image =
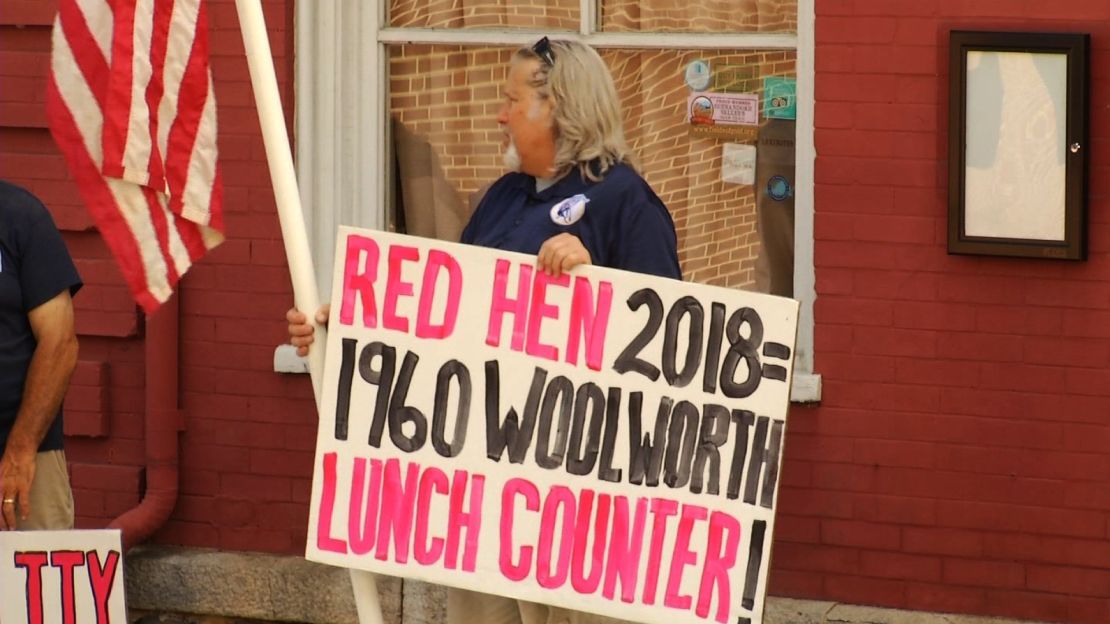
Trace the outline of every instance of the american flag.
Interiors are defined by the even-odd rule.
[[[206,9],[199,0],[62,0],[55,20],[47,108],[50,128],[97,226],[115,258],[136,301],[149,313],[172,295],[176,283],[191,265],[223,240],[222,187],[217,163],[216,106],[209,69]]]

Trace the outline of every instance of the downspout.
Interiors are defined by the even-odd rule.
[[[168,520],[175,506],[178,492],[178,433],[183,430],[182,415],[178,407],[179,339],[179,296],[175,294],[153,314],[146,317],[146,332],[144,348],[146,376],[145,391],[145,492],[141,502],[112,521],[108,527],[121,529],[123,546],[125,551],[149,538]]]

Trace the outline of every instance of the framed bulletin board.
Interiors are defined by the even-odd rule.
[[[1088,80],[1089,36],[1085,34],[952,31],[950,38],[949,140],[949,198],[948,253],[1085,260],[1086,256],[1086,231]]]

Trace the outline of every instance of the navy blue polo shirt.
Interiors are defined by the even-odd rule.
[[[37,344],[28,319],[28,312],[68,289],[72,295],[81,287],[82,283],[62,239],[49,213],[39,200],[22,188],[0,181],[0,450],[4,447],[19,410],[28,368]],[[62,449],[62,421],[60,408],[40,447],[40,451]]]
[[[534,177],[521,173],[509,173],[494,183],[485,195],[461,235],[460,242],[535,255],[547,239],[564,232],[577,236],[590,254],[592,264],[681,280],[674,224],[666,208],[647,183],[629,166],[621,164],[610,168],[599,183],[584,178],[577,166],[549,188],[537,192]]]

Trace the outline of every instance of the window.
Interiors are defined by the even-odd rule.
[[[710,91],[763,94],[766,78],[798,80],[797,122],[791,122],[796,154],[793,293],[803,303],[796,356],[794,400],[819,400],[820,378],[812,374],[813,304],[812,220],[813,156],[813,29],[813,0],[761,0],[757,2],[650,0],[390,0],[384,12],[355,0],[333,3],[297,3],[297,169],[323,297],[327,295],[336,226],[340,223],[382,228],[391,226],[393,207],[406,200],[436,207],[422,231],[440,234],[459,231],[483,186],[503,173],[496,113],[511,52],[546,35],[576,37],[598,48],[613,73],[624,106],[626,134],[639,158],[641,172],[671,210],[678,231],[681,263],[687,280],[732,287],[751,287],[755,281],[759,240],[755,185],[721,179],[725,142],[754,143],[755,135],[734,139],[694,135],[687,120],[688,94],[684,71],[692,61],[705,61],[712,69]]]

